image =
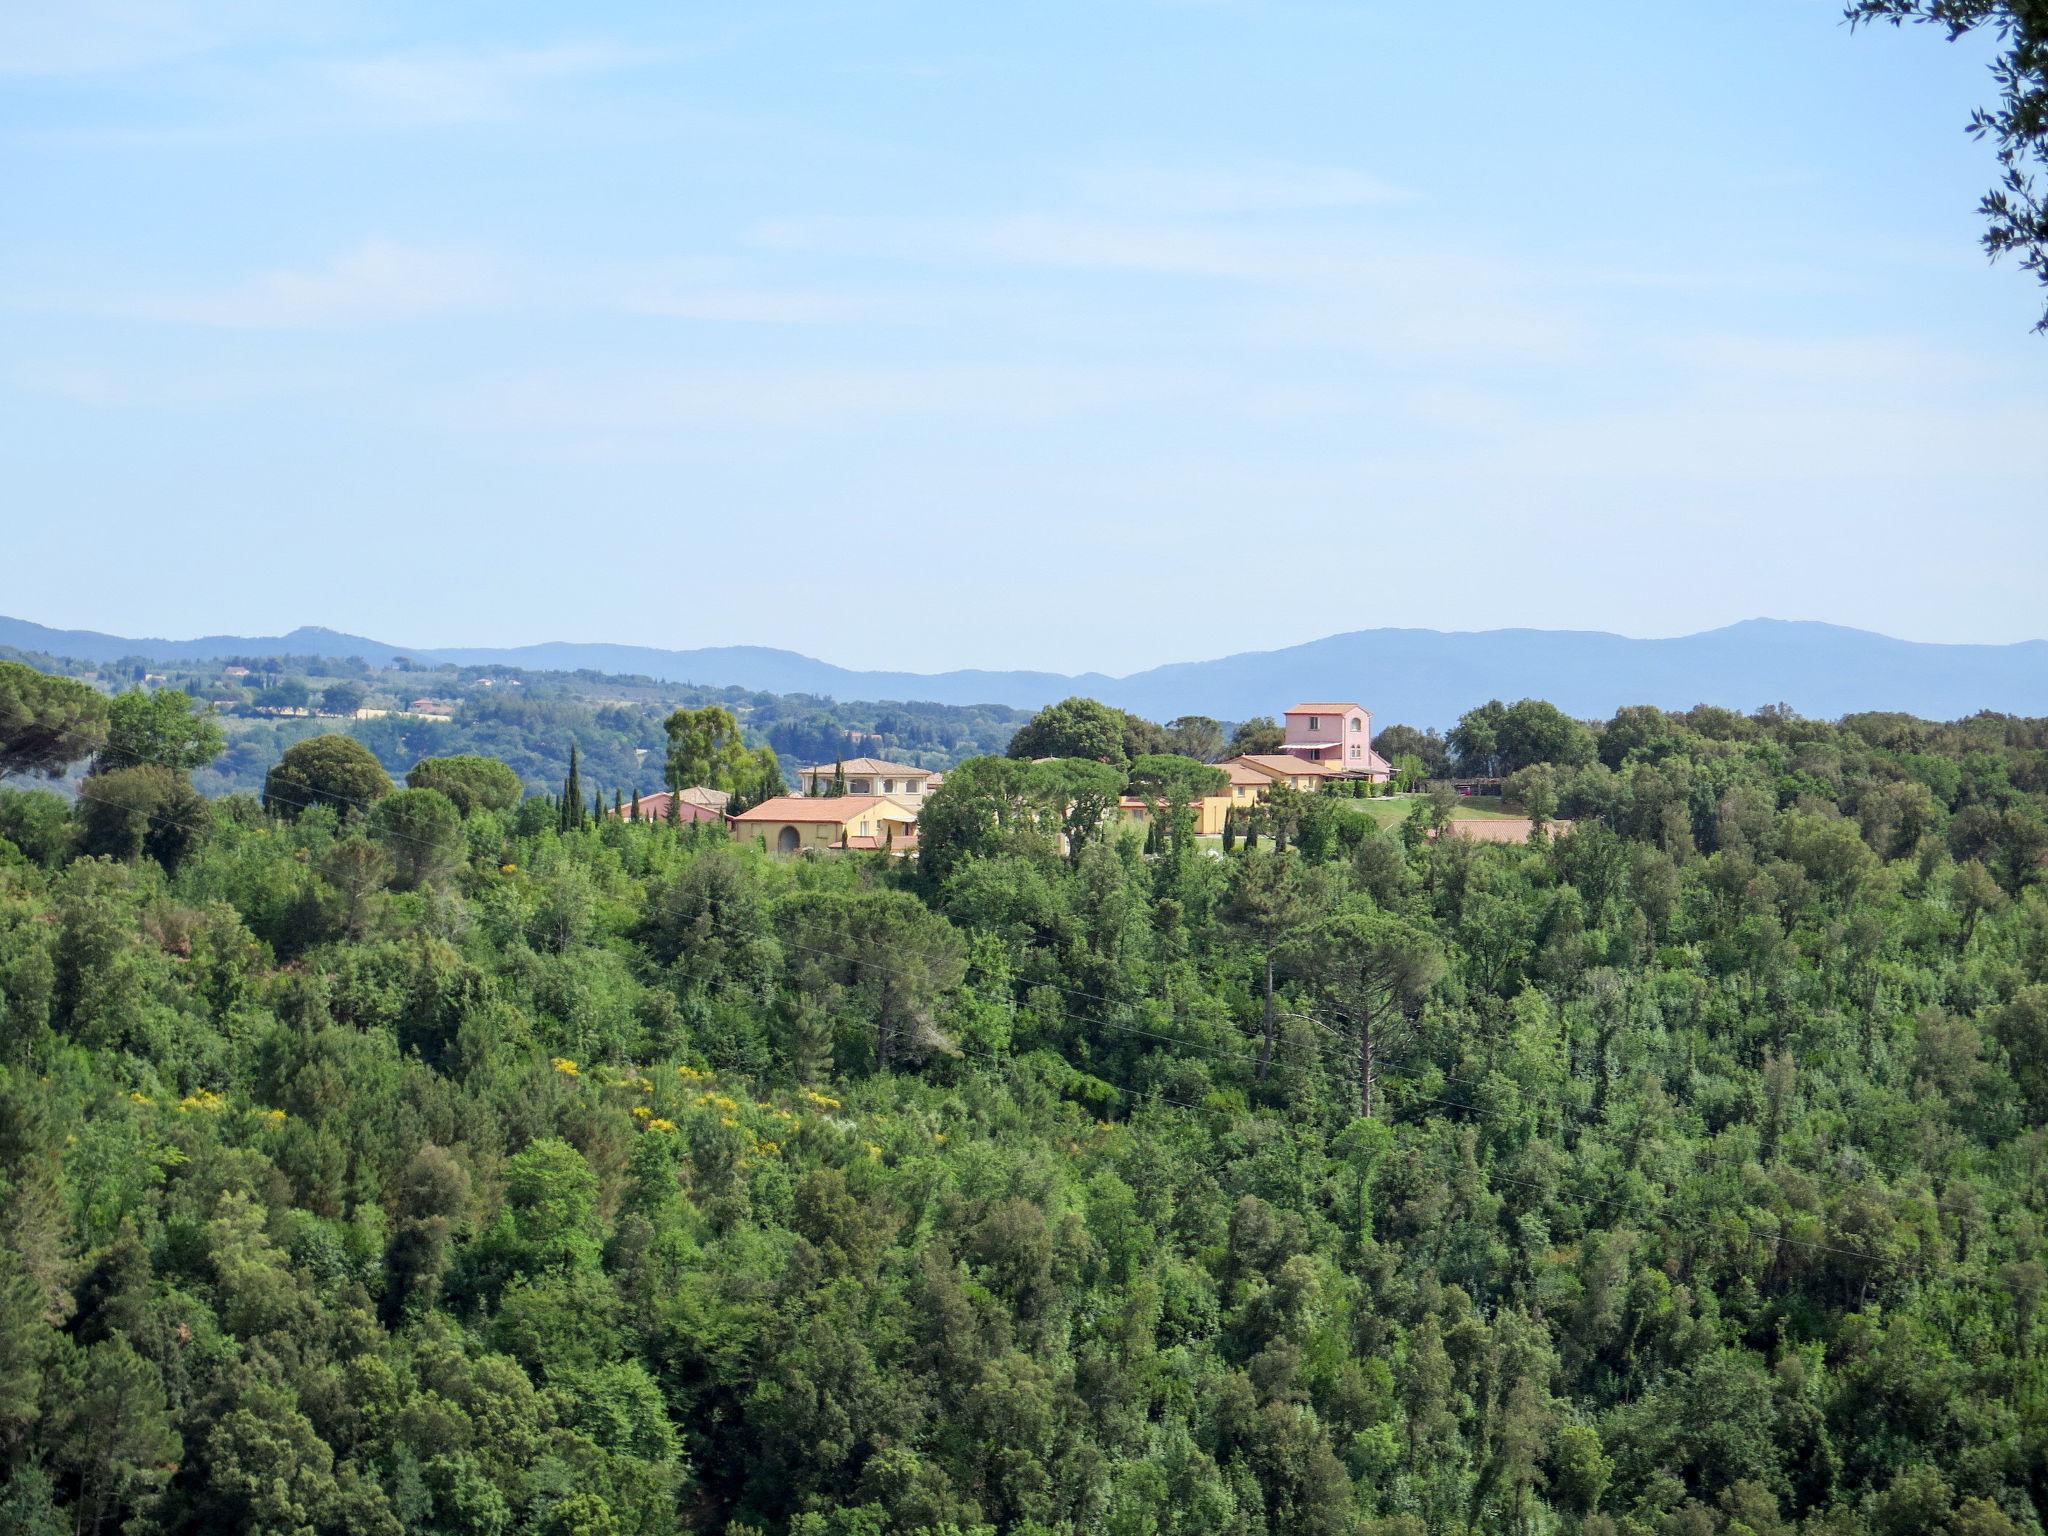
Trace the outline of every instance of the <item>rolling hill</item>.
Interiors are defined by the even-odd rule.
[[[1745,709],[1779,701],[1815,717],[1883,708],[1948,719],[1986,710],[2048,715],[2048,640],[1979,646],[1915,642],[1823,623],[1759,619],[1671,639],[1641,639],[1594,631],[1376,629],[1341,634],[1291,647],[1167,665],[1123,676],[975,670],[926,673],[851,670],[786,650],[751,645],[678,650],[602,643],[550,642],[517,647],[411,648],[313,626],[270,637],[212,636],[189,640],[127,638],[0,617],[0,646],[102,662],[135,655],[181,661],[238,655],[358,655],[382,665],[401,655],[466,664],[641,674],[671,681],[862,700],[893,699],[1033,708],[1072,693],[1086,693],[1156,719],[1196,712],[1231,719],[1280,710],[1304,697],[1357,698],[1383,722],[1448,725],[1466,708],[1490,698],[1546,697],[1576,716],[1605,716],[1622,704],[1648,702],[1675,708],[1705,701]]]

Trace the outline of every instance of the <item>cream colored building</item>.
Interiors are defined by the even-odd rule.
[[[891,848],[906,852],[914,845],[917,815],[916,809],[886,795],[850,795],[840,796],[778,796],[730,819],[733,840],[746,843],[760,837],[769,852],[794,853],[809,849],[827,850]]]
[[[799,781],[804,796],[822,796],[830,793],[837,774],[843,771],[847,796],[879,795],[892,796],[909,805],[917,805],[932,786],[935,775],[926,770],[868,757],[858,757],[835,763],[817,765],[799,770]]]

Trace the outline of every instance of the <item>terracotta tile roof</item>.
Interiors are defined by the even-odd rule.
[[[1338,765],[1297,758],[1286,754],[1248,754],[1231,761],[1248,764],[1255,769],[1264,771],[1268,777],[1331,776],[1342,771]]]
[[[1272,783],[1271,776],[1249,765],[1239,758],[1234,758],[1218,765],[1226,771],[1231,786],[1259,787]]]
[[[1363,706],[1353,703],[1301,703],[1282,712],[1284,716],[1308,713],[1341,713],[1355,709],[1363,712]]]
[[[849,834],[843,839],[845,848],[857,850],[867,850],[891,848],[899,852],[906,852],[916,848],[918,841],[915,832],[894,836]]]
[[[916,811],[887,795],[852,795],[839,797],[786,795],[773,798],[732,818],[735,822],[748,823],[771,822],[845,824],[882,806],[897,814],[886,819],[915,821]]]
[[[731,799],[730,792],[703,786],[692,786],[679,791],[682,803],[696,805],[709,811],[722,812]]]
[[[722,791],[684,790],[680,798],[678,820],[693,822],[721,820],[725,796]],[[639,796],[639,819],[643,821],[666,821],[671,792],[659,791]],[[720,796],[717,804],[710,804],[691,798],[699,794]],[[633,819],[633,806],[629,800],[618,813],[627,819]],[[607,815],[615,814],[608,808]]]
[[[845,759],[842,766],[848,775],[875,776],[873,775],[924,777],[928,776],[927,770],[868,757]],[[840,764],[826,763],[801,769],[801,775],[807,778],[821,775],[829,778]]]

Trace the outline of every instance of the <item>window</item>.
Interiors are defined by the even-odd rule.
[[[859,834],[863,836],[869,835],[869,823],[866,819],[862,819],[859,823]]]
[[[1350,746],[1350,757],[1357,760],[1361,755],[1361,749],[1359,745],[1355,743]]]
[[[1354,716],[1351,721],[1351,730],[1355,733],[1362,731],[1362,719]]]
[[[849,781],[849,793],[864,794],[870,793],[870,781],[865,779]]]
[[[884,779],[882,782],[882,793],[893,793],[895,785],[893,779]]]
[[[1311,714],[1308,719],[1308,729],[1313,730],[1320,728],[1320,717]]]

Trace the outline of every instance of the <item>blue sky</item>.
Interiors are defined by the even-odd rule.
[[[1379,2],[545,6],[79,0],[0,15],[0,612],[125,633],[271,632],[308,621],[420,645],[570,639],[783,645],[855,666],[1133,668],[1382,625],[1575,627],[1670,635],[1757,615],[1829,619],[1920,639],[2008,640],[2041,635],[2048,357],[2029,280],[1981,260],[1975,206],[1993,167],[1959,127],[1989,90],[1983,46],[1843,29],[1834,3],[1414,7]]]

